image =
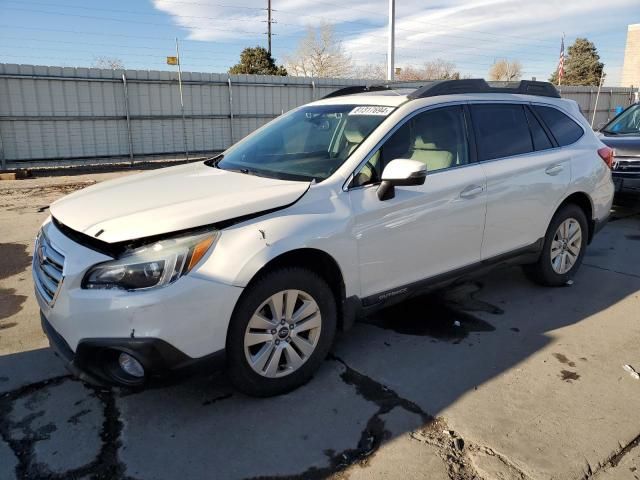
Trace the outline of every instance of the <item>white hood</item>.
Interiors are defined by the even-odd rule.
[[[97,184],[69,195],[53,203],[50,208],[52,215],[61,223],[74,230],[110,243],[146,237],[215,223],[288,205],[300,198],[309,187],[309,183],[272,179],[217,169],[198,162],[129,176]]]

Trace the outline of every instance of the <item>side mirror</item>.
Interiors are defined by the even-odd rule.
[[[384,169],[382,174],[381,183],[377,191],[378,198],[381,200],[387,200],[395,197],[395,186],[416,186],[424,184],[427,172],[426,165],[423,163],[415,160],[401,159],[394,159]]]

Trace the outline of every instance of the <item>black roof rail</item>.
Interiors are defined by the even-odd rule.
[[[501,93],[522,94],[559,98],[561,97],[553,84],[548,82],[524,80],[517,82],[492,82],[491,84],[482,79],[464,79],[460,80],[448,80],[434,81],[424,85],[408,95],[409,100],[413,99],[444,95],[472,93]]]
[[[382,91],[391,89],[388,85],[354,85],[339,89],[324,96],[322,99],[354,94],[375,91]]]

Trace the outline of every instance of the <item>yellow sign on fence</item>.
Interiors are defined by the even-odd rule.
[[[178,57],[172,56],[167,56],[166,59],[167,59],[166,62],[168,65],[178,65]]]

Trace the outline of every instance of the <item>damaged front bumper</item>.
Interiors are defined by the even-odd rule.
[[[214,371],[223,368],[225,361],[224,349],[196,359],[190,357],[163,340],[155,338],[132,338],[84,339],[79,342],[75,353],[65,340],[53,327],[41,311],[41,320],[42,328],[57,356],[62,359],[67,369],[77,378],[92,385],[103,387],[109,386],[140,387],[154,381],[192,374],[202,371]],[[135,359],[143,368],[144,376],[138,377],[127,374],[119,364],[118,358],[121,353],[126,353]]]

